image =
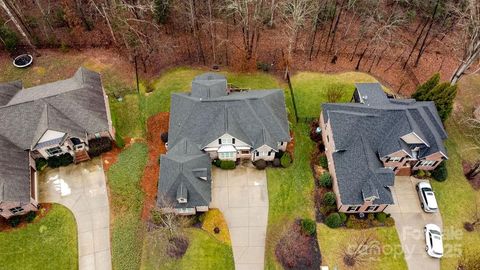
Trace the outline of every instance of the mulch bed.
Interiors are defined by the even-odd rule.
[[[301,229],[300,220],[296,220],[294,224],[286,231],[284,235],[276,245],[275,254],[278,260],[285,269],[319,269],[321,264],[321,256],[320,251],[316,237],[316,235],[306,235]]]
[[[471,179],[467,179],[467,180],[475,190],[480,190],[480,173]],[[466,161],[462,161],[463,172],[465,176],[472,168],[473,164],[470,162]]]
[[[159,159],[160,155],[166,153],[165,145],[161,139],[161,134],[164,132],[168,132],[169,122],[169,112],[162,112],[147,119],[147,131],[148,155],[149,159],[145,168],[141,183],[142,188],[145,193],[144,206],[142,212],[142,220],[148,220],[151,211],[154,207],[156,202],[158,179],[160,170]]]
[[[174,236],[168,240],[167,254],[171,257],[177,259],[179,259],[183,257],[187,250],[189,245],[189,242],[187,238],[178,236]]]
[[[53,204],[49,203],[42,203],[41,205],[40,203],[40,208],[38,212],[37,210],[37,215],[33,222],[30,223],[26,221],[24,215],[20,223],[15,227],[11,227],[11,226],[8,222],[8,220],[2,217],[0,217],[0,232],[6,232],[15,230],[23,228],[29,224],[39,222],[42,218],[46,216],[46,215],[50,210]]]

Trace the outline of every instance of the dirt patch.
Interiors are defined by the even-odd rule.
[[[50,210],[53,204],[49,203],[41,203],[43,204],[39,204],[41,208],[37,211],[35,219],[31,222],[26,221],[26,216],[21,216],[21,220],[19,224],[15,227],[11,227],[11,226],[6,218],[0,217],[0,232],[7,232],[12,231],[23,228],[29,224],[36,223],[40,221]]]
[[[104,171],[107,172],[112,165],[117,162],[118,158],[118,156],[122,150],[123,149],[121,149],[114,145],[112,149],[112,150],[109,151],[104,153],[101,155],[103,166]]]
[[[462,161],[463,172],[466,178],[471,185],[475,190],[480,190],[480,173],[478,173],[478,170],[480,169],[476,169],[475,172],[477,172],[477,174],[475,174],[471,171],[475,171],[474,170],[474,165],[476,168],[477,164],[466,161]],[[471,174],[473,175],[468,175]]]
[[[141,183],[143,191],[145,192],[144,206],[142,212],[142,219],[146,220],[149,218],[150,212],[155,206],[159,173],[160,172],[159,159],[160,155],[166,153],[165,145],[161,139],[161,133],[168,132],[169,122],[169,112],[163,112],[150,117],[147,121],[147,140],[149,152],[148,153],[149,158],[146,166],[144,172]]]
[[[316,234],[312,235],[308,235],[302,232],[300,222],[300,220],[296,220],[294,224],[285,233],[278,243],[275,250],[275,254],[278,260],[285,269],[319,269],[321,264],[321,256],[320,251],[316,237]]]

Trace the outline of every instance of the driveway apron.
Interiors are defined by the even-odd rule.
[[[442,228],[442,219],[440,213],[425,213],[421,208],[419,199],[416,190],[416,185],[420,180],[413,177],[403,176],[398,176],[395,180],[395,186],[391,189],[395,204],[388,207],[385,212],[390,213],[395,220],[395,225],[397,230],[408,267],[411,270],[422,270],[420,269],[436,270],[440,270],[440,260],[428,256],[425,250],[425,238],[423,230],[424,226],[429,223],[433,223]]]
[[[102,162],[98,157],[92,160],[75,165],[53,169],[49,169],[40,175],[39,182],[39,192],[40,202],[52,202],[62,204],[72,211],[76,219],[78,236],[79,270],[89,269],[106,270],[111,270],[110,236],[109,229],[109,207],[105,176],[102,166]]]
[[[268,215],[268,195],[266,174],[264,170],[257,170],[251,164],[238,166],[235,170],[223,170],[213,167],[212,176],[213,180],[211,208],[219,208],[223,213],[229,227],[236,270],[241,270],[245,269],[254,270],[264,270],[264,264],[265,243]]]

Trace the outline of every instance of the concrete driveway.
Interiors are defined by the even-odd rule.
[[[109,228],[109,208],[105,177],[101,161],[98,157],[90,161],[81,163],[77,165],[71,165],[54,169],[49,169],[40,175],[39,180],[39,192],[40,202],[54,202],[64,205],[72,211],[76,219],[78,235],[79,267],[80,270],[89,269],[107,270],[111,269],[110,237]]]
[[[251,164],[238,166],[235,170],[222,170],[213,166],[212,176],[213,182],[211,207],[220,209],[223,213],[229,227],[236,270],[248,269],[251,270],[264,270],[265,241],[268,215],[268,196],[266,175],[265,171],[261,171],[254,168]]]
[[[425,250],[425,237],[423,231],[424,226],[429,223],[434,223],[442,228],[442,219],[440,213],[425,213],[421,208],[419,199],[415,187],[420,180],[413,177],[403,176],[398,176],[395,180],[395,185],[392,189],[392,193],[394,197],[395,205],[389,206],[385,211],[390,213],[395,220],[397,232],[398,232],[409,270],[416,270],[421,269],[436,270],[440,269],[440,260],[429,257]]]

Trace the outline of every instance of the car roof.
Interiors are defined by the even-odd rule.
[[[432,191],[423,192],[425,193],[426,200],[429,208],[438,208],[438,206],[434,193]],[[429,195],[430,194],[432,195]]]

